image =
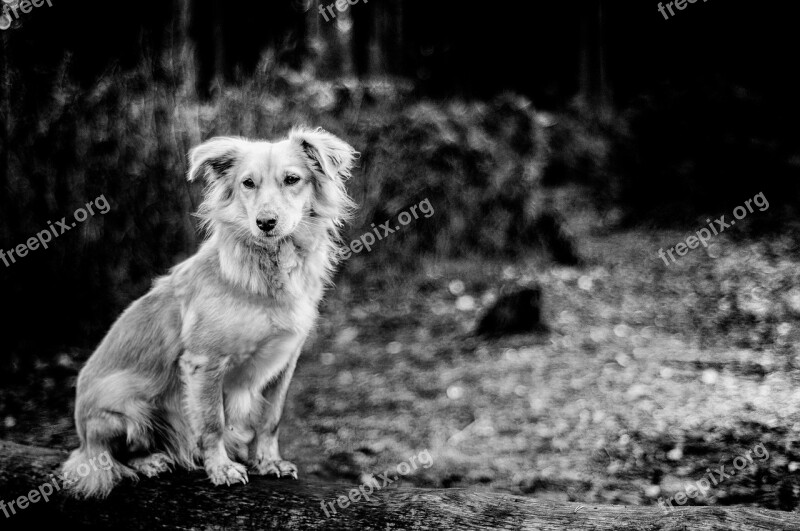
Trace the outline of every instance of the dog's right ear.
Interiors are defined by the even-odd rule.
[[[210,183],[224,176],[229,169],[234,165],[239,156],[243,140],[235,137],[215,137],[192,149],[189,154],[189,169],[187,177],[190,182],[205,177]]]

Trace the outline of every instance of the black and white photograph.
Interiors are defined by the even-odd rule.
[[[483,2],[472,0],[104,0],[0,0],[0,529],[173,530],[397,530],[800,531],[800,7],[792,2],[727,0],[570,0]]]

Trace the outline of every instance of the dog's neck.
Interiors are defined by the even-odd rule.
[[[329,246],[327,241],[318,242],[313,246],[302,246],[292,239],[281,240],[273,247],[266,247],[243,241],[224,231],[216,231],[207,242],[215,250],[223,278],[235,286],[255,296],[265,296],[278,301],[295,299],[299,297],[310,297],[315,300],[320,298],[331,268],[329,254]]]

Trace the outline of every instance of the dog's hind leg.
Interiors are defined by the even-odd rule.
[[[63,465],[65,488],[78,497],[106,497],[117,482],[126,477],[137,478],[136,473],[121,462],[130,455],[151,451],[154,445],[152,429],[152,405],[138,397],[143,396],[142,389],[147,385],[144,379],[125,371],[121,371],[97,378],[89,378],[84,371],[79,379],[75,419],[81,443],[81,447],[74,451]]]
[[[90,417],[83,419],[82,428],[83,435],[81,447],[74,450],[62,467],[62,477],[64,488],[76,497],[106,497],[117,483],[126,477],[134,479],[137,477],[135,472],[117,460],[115,456],[119,451],[121,446],[127,446],[130,433],[129,424],[123,414],[107,411],[99,411]]]

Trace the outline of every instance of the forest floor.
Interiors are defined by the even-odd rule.
[[[324,303],[318,331],[308,345],[295,374],[281,430],[283,455],[298,464],[301,475],[356,485],[402,463],[427,450],[433,461],[393,483],[426,487],[466,487],[528,495],[551,500],[648,505],[714,479],[705,496],[688,500],[688,504],[747,504],[787,510],[797,509],[800,486],[800,347],[800,256],[795,235],[776,235],[760,240],[737,238],[733,229],[667,267],[656,252],[685,239],[682,231],[613,228],[592,206],[580,202],[581,190],[563,188],[558,200],[586,264],[579,267],[557,266],[537,255],[523,260],[488,260],[477,257],[455,261],[426,261],[420,272],[401,271],[364,255],[352,260]],[[51,361],[37,360],[35,373],[20,372],[15,384],[0,393],[0,438],[36,445],[70,448],[78,444],[71,417],[76,371],[89,352],[72,350]],[[535,282],[542,286],[548,332],[491,340],[472,337],[469,330],[501,289]],[[752,460],[735,459],[751,451]]]

